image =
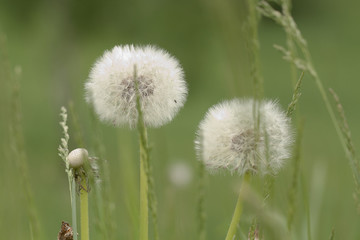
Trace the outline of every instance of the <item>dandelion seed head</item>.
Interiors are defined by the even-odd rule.
[[[187,88],[182,68],[177,60],[165,51],[151,46],[140,47],[129,45],[117,46],[110,51],[106,51],[103,56],[97,60],[92,69],[88,80],[85,86],[86,92],[86,98],[88,102],[92,103],[96,112],[103,121],[111,123],[117,126],[128,125],[135,128],[137,122],[138,114],[136,106],[136,85],[134,79],[134,68],[136,65],[137,84],[145,126],[158,127],[170,122],[186,101],[187,92]]]
[[[289,120],[275,101],[261,101],[258,108],[260,119],[260,124],[257,131],[255,127],[254,114],[254,100],[245,100],[235,99],[230,101],[226,101],[216,105],[209,109],[204,118],[200,123],[195,142],[198,158],[203,161],[207,169],[211,172],[216,172],[217,170],[226,169],[233,173],[237,173],[242,174],[248,171],[261,174],[272,173],[276,173],[281,167],[286,159],[290,157],[290,147],[292,143],[292,137]]]
[[[83,166],[83,165],[87,158],[88,160],[88,152],[86,149],[82,148],[79,148],[72,150],[69,154],[67,158],[68,158],[69,164],[70,167],[75,169],[80,167]]]
[[[172,184],[180,188],[186,187],[192,180],[193,176],[193,173],[189,165],[182,161],[178,161],[178,162],[173,163],[169,166],[168,171],[168,175],[170,180]]]

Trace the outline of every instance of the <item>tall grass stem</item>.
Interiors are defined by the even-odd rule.
[[[22,112],[20,96],[20,84],[21,68],[17,66],[14,71],[9,74],[13,81],[12,85],[11,108],[11,115],[9,124],[10,136],[9,142],[12,152],[12,156],[18,171],[19,176],[23,190],[26,202],[26,207],[27,213],[29,220],[29,229],[32,239],[41,239],[42,235],[40,228],[40,224],[37,209],[34,202],[34,197],[33,190],[30,183],[30,180],[28,164],[28,158],[27,153],[25,149],[25,145],[24,134],[22,124]]]

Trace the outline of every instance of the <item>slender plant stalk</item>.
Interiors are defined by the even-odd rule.
[[[78,147],[84,148],[85,146],[81,129],[79,121],[75,107],[73,101],[69,101],[69,104],[68,104],[71,117],[73,127],[74,131],[74,135],[75,143],[76,141]]]
[[[203,163],[204,162],[199,161],[199,173],[198,192],[198,221],[199,225],[198,230],[199,240],[205,240],[206,238],[206,231],[205,227],[206,223],[205,204],[205,167]]]
[[[311,220],[310,211],[309,202],[308,191],[306,187],[303,173],[301,171],[302,192],[303,190],[303,200],[306,214],[307,226],[307,234],[308,240],[311,240]]]
[[[89,224],[88,205],[88,189],[86,179],[87,178],[83,175],[81,178],[80,195],[80,212],[81,218],[80,216],[81,226],[81,240],[89,240]]]
[[[60,115],[62,119],[61,123],[60,121],[60,126],[62,127],[64,136],[65,137],[61,138],[61,143],[58,148],[59,154],[60,158],[61,157],[65,164],[65,172],[67,173],[68,179],[70,198],[71,202],[72,214],[72,221],[74,237],[74,240],[77,240],[77,230],[76,197],[76,189],[74,175],[73,170],[70,169],[68,158],[69,153],[68,144],[70,137],[68,133],[68,129],[67,120],[68,116],[67,111],[65,107],[61,107],[61,111]]]
[[[71,100],[68,105],[69,105],[69,109],[73,126],[74,128],[75,141],[79,147],[84,148],[85,146],[83,139],[81,130],[77,115],[75,109],[74,103]],[[77,205],[76,201],[77,197],[76,190],[76,183],[74,178],[72,178],[72,186],[71,191],[72,199],[71,197],[72,215],[72,225],[74,236],[74,240],[77,240]]]
[[[334,228],[333,228],[330,235],[329,240],[334,240],[335,238],[335,232]]]
[[[104,197],[103,190],[99,182],[98,184],[94,184],[95,188],[95,193],[96,199],[95,203],[96,209],[96,218],[95,225],[97,229],[101,235],[102,239],[110,239],[109,234],[110,231],[106,228],[110,228],[112,222],[111,217],[105,218],[104,209]],[[75,141],[79,147],[84,148],[85,146],[83,134],[81,130],[81,127],[79,122],[79,118],[76,110],[73,101],[69,101],[69,109],[74,130]],[[99,147],[96,145],[96,151],[99,155],[102,161],[98,161],[102,163],[100,169],[101,173],[99,173],[103,181],[105,186],[107,186],[109,181],[105,181],[108,180],[104,177],[109,175],[102,172],[105,172],[102,166],[106,164],[102,158],[103,154],[99,151]],[[100,134],[98,129],[94,127],[93,129],[96,134],[96,141],[101,142],[100,138],[101,134]],[[73,217],[76,216],[76,201],[74,201],[75,207],[75,211],[73,208]],[[76,192],[73,188],[72,192],[74,193],[72,195],[75,200]],[[73,179],[73,186],[75,186],[75,182]],[[90,183],[92,184],[95,182],[93,181]],[[106,224],[107,221],[110,224]]]
[[[152,169],[150,163],[149,153],[150,151],[148,146],[147,129],[144,122],[140,99],[140,94],[138,89],[137,72],[136,65],[134,65],[134,79],[136,91],[136,103],[138,114],[138,119],[137,128],[139,133],[140,151],[140,240],[148,239],[148,214],[149,208],[152,216],[154,231],[154,239],[157,240],[159,239],[158,227],[157,218],[157,202],[154,187],[154,180],[152,176]],[[147,199],[144,199],[146,195]]]
[[[137,72],[136,65],[134,65],[134,79],[136,90],[136,99],[138,114],[138,122],[137,127],[139,134],[140,156],[140,223],[140,231],[139,240],[148,240],[148,223],[149,193],[149,175],[148,177],[149,169],[149,165],[148,167],[149,159],[147,137],[147,130],[144,123],[143,118],[141,107],[139,91],[138,92]]]
[[[146,170],[147,166],[146,165],[147,152],[143,142],[140,138],[140,240],[147,240],[148,238],[148,182]],[[144,128],[144,132],[140,135],[145,135],[144,138],[146,135],[146,131]]]
[[[295,143],[295,147],[293,153],[293,169],[292,180],[291,185],[288,191],[288,204],[287,223],[288,229],[290,232],[293,224],[297,203],[298,188],[299,180],[300,167],[301,153],[301,147],[303,136],[302,138],[303,132],[303,125],[305,124],[301,120],[298,124],[297,129],[297,135]]]
[[[22,113],[20,95],[20,84],[21,68],[17,66],[13,71],[9,72],[9,80],[12,80],[11,99],[11,109],[9,126],[9,146],[12,151],[12,158],[16,165],[23,190],[24,195],[26,202],[26,209],[28,217],[30,235],[32,239],[41,239],[42,235],[40,228],[40,224],[37,210],[34,202],[33,191],[30,182],[30,178],[28,164],[28,159],[27,154],[25,148],[25,143],[23,130],[22,123]]]
[[[301,144],[302,140],[304,120],[300,120],[300,109],[297,103],[300,97],[301,93],[301,85],[304,74],[304,72],[302,72],[299,80],[297,80],[298,70],[294,62],[290,62],[291,77],[294,89],[295,88],[292,100],[288,107],[287,114],[288,118],[292,116],[294,110],[296,110],[297,122],[297,135],[295,143],[294,152],[292,160],[293,169],[292,178],[291,184],[288,191],[288,203],[287,224],[288,230],[291,231],[296,211],[297,206],[297,202],[299,179],[300,170],[301,154]],[[286,44],[290,54],[292,58],[298,57],[297,51],[293,36],[290,33],[290,31],[286,31]],[[283,0],[282,2],[283,12],[286,17],[291,16],[292,0]]]
[[[114,223],[115,223],[114,216],[111,206],[114,204],[113,199],[111,188],[110,170],[108,164],[106,160],[106,152],[105,147],[102,140],[102,132],[96,119],[95,115],[93,111],[91,111],[91,116],[92,128],[95,133],[93,140],[93,144],[96,154],[100,159],[99,164],[100,170],[101,184],[96,184],[95,187],[96,197],[96,201],[98,212],[99,219],[97,220],[102,233],[104,239],[113,239],[113,233],[115,228]]]
[[[77,232],[78,234],[77,227],[77,216],[76,199],[76,187],[75,180],[73,177],[72,181],[71,194],[72,197],[71,198],[72,217],[72,222],[73,236],[74,240],[76,240],[78,239]]]
[[[346,155],[349,160],[356,184],[360,185],[360,172],[357,159],[354,158],[348,148],[346,142],[346,137],[342,134],[341,126],[337,119],[322,82],[316,71],[312,61],[310,52],[308,48],[307,43],[305,39],[302,35],[290,13],[284,14],[274,9],[267,1],[261,0],[258,4],[258,9],[263,15],[272,19],[284,28],[285,32],[287,32],[292,38],[297,47],[299,48],[303,56],[304,57],[297,57],[292,55],[290,51],[280,46],[275,46],[276,49],[280,51],[284,54],[284,59],[295,64],[298,69],[302,71],[307,71],[313,78],[323,100],[326,108],[329,114],[334,126],[340,141],[341,145],[345,151]],[[285,4],[289,1],[287,0],[282,0],[282,9],[287,8]]]
[[[258,30],[258,15],[256,9],[256,1],[252,0],[247,0],[248,17],[246,19],[246,23],[244,26],[247,35],[246,42],[247,51],[250,63],[250,76],[252,80],[253,84],[254,97],[255,101],[254,101],[253,105],[254,127],[256,133],[259,133],[260,129],[260,102],[263,96],[263,79],[261,74],[260,65],[259,47]],[[259,136],[259,134],[256,134],[257,139]]]
[[[239,223],[243,208],[243,189],[244,185],[249,183],[250,179],[250,173],[245,173],[238,198],[235,210],[234,211],[231,223],[225,240],[233,240],[235,235],[236,235],[237,227],[238,223]]]

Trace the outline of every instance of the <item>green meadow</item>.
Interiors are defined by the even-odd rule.
[[[42,1],[0,0],[0,239],[31,239],[33,225],[31,215],[34,211],[39,227],[39,239],[56,239],[62,220],[71,223],[71,210],[68,182],[64,163],[58,155],[58,147],[62,136],[60,109],[64,105],[68,110],[69,150],[81,147],[88,149],[90,156],[100,157],[109,167],[107,184],[104,188],[110,190],[103,207],[111,213],[104,223],[111,232],[109,239],[138,239],[139,226],[139,149],[137,129],[119,128],[100,122],[85,98],[84,84],[96,59],[116,45],[155,45],[166,50],[178,59],[183,68],[188,88],[188,96],[185,105],[171,122],[159,128],[149,128],[150,159],[154,177],[160,240],[198,240],[199,164],[195,151],[194,142],[199,123],[209,108],[220,101],[236,98],[248,98],[255,95],[251,69],[253,65],[249,56],[248,35],[244,28],[249,14],[245,0],[173,1],[156,0],[150,1]],[[293,184],[294,161],[290,157],[274,180],[271,196],[266,203],[266,209],[277,219],[286,224],[289,213],[289,193],[295,191],[293,221],[289,239],[329,239],[333,229],[335,239],[360,239],[360,215],[354,195],[356,189],[352,169],[314,79],[305,71],[302,82],[301,93],[291,125],[296,137],[298,121],[303,123],[297,183],[295,190]],[[314,66],[323,84],[334,111],[338,117],[335,101],[328,89],[333,88],[340,99],[350,129],[355,151],[360,148],[360,108],[359,82],[360,54],[359,3],[348,0],[336,1],[293,1],[292,15],[308,44]],[[294,89],[290,63],[282,59],[284,55],[274,48],[274,44],[286,46],[286,35],[281,27],[272,20],[258,14],[259,59],[265,99],[276,99],[285,111],[291,101]],[[242,177],[225,171],[217,174],[206,174],[204,181],[204,203],[206,240],[225,239],[234,209]],[[103,239],[99,225],[94,187],[89,193],[90,239]],[[245,203],[236,239],[246,239],[256,213]],[[188,166],[189,181],[181,187],[171,181],[171,166],[180,162]],[[254,177],[254,191],[262,196],[264,177]],[[153,239],[153,224],[150,216],[149,239]],[[29,188],[34,202],[29,203]],[[278,239],[269,234],[263,239]],[[297,71],[297,80],[302,71]]]

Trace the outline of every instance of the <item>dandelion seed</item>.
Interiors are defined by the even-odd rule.
[[[200,124],[195,143],[198,156],[204,163],[207,169],[212,172],[221,169],[225,169],[242,174],[248,171],[255,173],[259,172],[263,174],[268,173],[276,173],[283,164],[284,160],[290,157],[290,146],[292,142],[292,137],[289,120],[276,102],[270,101],[262,101],[259,106],[260,124],[259,128],[256,132],[254,120],[253,110],[254,100],[229,100],[211,107]]]
[[[137,69],[137,74],[138,88],[145,126],[158,127],[165,124],[170,121],[184,104],[187,96],[187,88],[182,69],[178,61],[163,50],[151,46],[141,47],[137,47],[130,45],[124,46],[116,46],[110,51],[106,51],[103,56],[99,58],[92,68],[88,81],[85,86],[86,90],[86,97],[88,102],[92,103],[96,112],[103,121],[111,123],[117,126],[128,125],[132,128],[136,126],[138,115],[136,107],[136,93],[134,77],[134,65]]]

